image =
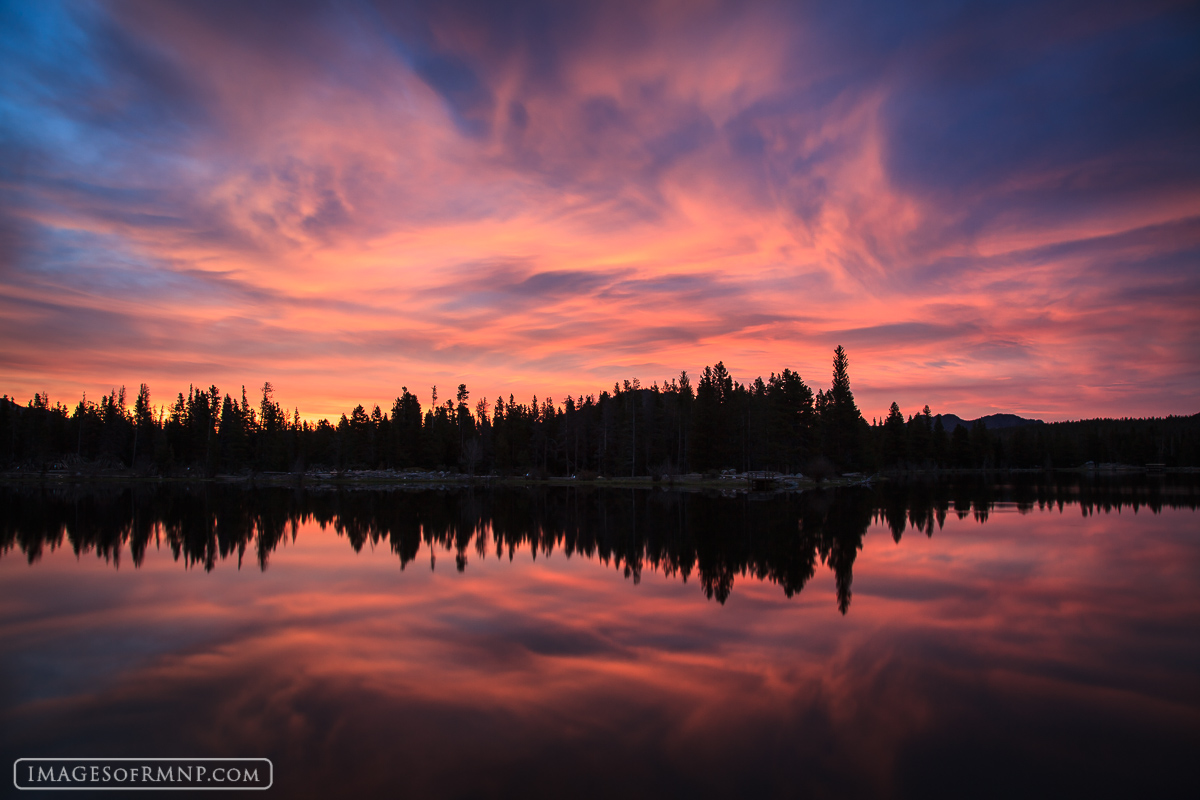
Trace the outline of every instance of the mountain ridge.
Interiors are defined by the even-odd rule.
[[[1014,414],[998,413],[984,416],[973,420],[967,420],[952,414],[942,414],[934,415],[934,420],[941,420],[944,428],[947,432],[951,432],[959,425],[969,429],[978,421],[982,421],[988,431],[1008,429],[1032,425],[1044,425],[1044,420],[1024,418]]]

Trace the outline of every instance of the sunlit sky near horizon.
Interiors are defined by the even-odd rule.
[[[790,366],[815,388],[828,386],[832,348],[847,347],[855,396],[866,417],[882,416],[890,403],[971,417],[1000,411],[1050,419],[1197,413],[1200,396],[1200,9],[1189,3],[1002,3],[432,2],[426,3],[158,2],[0,2],[0,390],[23,403],[37,391],[65,403],[147,381],[158,404],[194,383],[240,394],[271,380],[280,403],[309,417],[341,414],[357,403],[387,407],[405,385],[427,405],[432,384],[444,400],[464,381],[475,399],[597,393],[635,375],[646,385],[722,360],[740,382]]]

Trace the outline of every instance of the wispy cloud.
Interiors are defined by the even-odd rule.
[[[639,371],[648,380],[723,359],[743,381],[787,365],[824,384],[833,345],[849,346],[857,396],[868,414],[895,400],[969,415],[1002,409],[1056,418],[1096,414],[1193,413],[1200,398],[1200,187],[1197,16],[1186,4],[1017,3],[979,7],[847,5],[821,10],[769,4],[551,3],[261,4],[155,2],[8,6],[0,14],[0,309],[0,382],[17,397],[48,388],[60,397],[146,379],[172,392],[184,378],[232,386],[269,379],[307,414],[335,413],[353,401],[385,402],[404,385],[460,382],[519,392],[588,393]]]

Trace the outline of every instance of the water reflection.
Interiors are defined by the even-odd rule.
[[[6,554],[0,561],[0,756],[267,756],[275,761],[278,797],[942,797],[1193,796],[1198,787],[1189,765],[1200,742],[1200,521],[1194,485],[1170,476],[1159,481],[899,484],[850,491],[738,496],[573,489],[418,492],[243,490],[237,487],[6,487],[1,494]],[[852,614],[837,614],[834,598],[849,604],[851,570],[855,576]]]
[[[907,529],[932,537],[951,514],[984,523],[999,504],[1021,511],[1078,508],[1082,514],[1198,507],[1200,483],[1193,475],[1143,476],[1104,481],[1091,477],[1022,475],[1001,484],[975,476],[946,481],[912,480],[827,491],[766,494],[729,494],[566,487],[531,489],[311,489],[209,484],[85,484],[0,486],[4,514],[0,522],[0,549],[20,551],[33,564],[47,551],[68,545],[76,554],[93,553],[119,568],[124,552],[139,567],[149,547],[168,547],[176,560],[211,571],[219,561],[235,558],[240,568],[249,550],[261,570],[284,540],[296,541],[299,526],[312,522],[335,531],[355,550],[388,546],[405,568],[425,550],[434,569],[439,550],[453,554],[454,568],[463,573],[472,558],[513,558],[518,551],[547,557],[556,551],[614,565],[637,584],[645,568],[687,581],[696,576],[706,596],[724,605],[739,576],[777,583],[788,598],[802,591],[821,564],[834,574],[838,609],[844,614],[850,606],[854,562],[871,523],[885,524],[898,544]]]

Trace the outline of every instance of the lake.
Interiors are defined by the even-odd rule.
[[[283,797],[1021,797],[1200,796],[1200,483],[1195,476],[1027,476],[914,481],[792,493],[685,492],[587,487],[373,489],[352,487],[258,488],[212,484],[0,485],[0,748],[10,763],[19,757],[268,757],[275,765],[273,795]]]

